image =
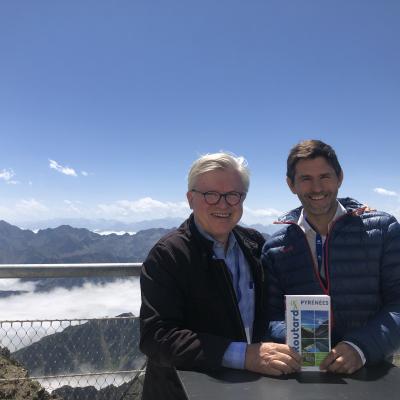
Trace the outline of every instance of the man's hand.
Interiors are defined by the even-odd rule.
[[[339,342],[331,351],[328,355],[323,361],[320,365],[320,370],[324,370],[335,373],[351,374],[355,372],[363,366],[361,358],[357,351],[350,345],[343,342]]]
[[[269,342],[258,344],[250,344],[247,346],[245,363],[245,369],[255,372],[268,375],[278,376],[284,374],[289,374],[300,370],[301,363],[301,359],[300,355],[285,344],[281,344]]]

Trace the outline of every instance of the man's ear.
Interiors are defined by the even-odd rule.
[[[339,180],[339,185],[338,183],[339,189],[343,181],[344,177],[343,171],[341,171],[338,178]]]
[[[294,182],[288,177],[286,177],[286,181],[288,186],[289,186],[290,189],[293,194],[297,194],[294,186]]]
[[[190,209],[193,209],[192,205],[193,201],[193,192],[189,191],[188,191],[186,195],[189,205]]]

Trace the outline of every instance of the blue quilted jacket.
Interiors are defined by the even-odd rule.
[[[332,310],[332,345],[344,339],[356,344],[364,353],[368,364],[376,363],[392,355],[400,345],[400,226],[394,217],[384,212],[372,211],[365,211],[361,204],[350,198],[338,199],[348,212],[333,223],[328,232],[325,263],[327,275],[327,288],[322,284],[316,271],[317,267],[314,261],[305,234],[297,224],[301,211],[301,207],[286,214],[278,221],[286,226],[271,237],[263,246],[262,263],[267,272],[268,292],[267,296],[270,325],[270,336],[277,341],[284,341],[284,294],[327,294],[331,296]]]

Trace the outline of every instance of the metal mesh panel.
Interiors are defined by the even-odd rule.
[[[29,377],[25,374],[6,376],[0,376],[0,391],[3,385],[16,385],[33,380],[39,382],[42,387],[66,400],[87,399],[139,399],[144,372],[145,358],[138,349],[139,337],[139,320],[131,315],[126,314],[113,318],[9,321],[0,321],[0,343],[3,348],[9,348],[11,358],[28,371]]]

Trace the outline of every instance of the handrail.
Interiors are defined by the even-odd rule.
[[[36,380],[44,380],[60,378],[88,377],[96,376],[109,375],[123,375],[135,373],[138,374],[142,372],[146,372],[144,368],[138,368],[140,369],[124,370],[112,371],[90,372],[83,373],[51,375],[39,376],[29,376],[25,378],[6,378],[8,379],[2,378],[0,379],[0,383],[18,382]]]
[[[64,264],[0,264],[0,279],[11,278],[54,278],[77,277],[84,277],[111,276],[116,277],[139,276],[142,264],[143,263],[92,263],[68,264],[62,263]]]

